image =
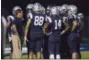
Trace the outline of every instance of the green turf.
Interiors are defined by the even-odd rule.
[[[89,59],[89,51],[83,51],[85,52],[81,52],[81,58],[84,59]]]
[[[89,59],[89,51],[85,51],[81,52],[81,58],[84,59]],[[22,59],[27,59],[27,56],[25,55],[20,58]],[[10,56],[6,56],[5,59],[10,59]]]
[[[22,59],[27,59],[27,56],[25,55],[20,58]],[[11,59],[11,57],[9,56],[5,56],[4,60],[5,59]]]

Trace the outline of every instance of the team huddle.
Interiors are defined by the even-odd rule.
[[[23,11],[21,7],[17,6],[15,6],[12,10],[12,14],[14,15],[9,15],[7,19],[8,19],[8,24],[9,32],[8,30],[9,34],[8,33],[9,37],[9,41],[10,40],[14,41],[12,42],[13,46],[12,58],[20,58],[22,54],[21,49],[22,51],[21,46],[22,46],[20,41],[23,40],[25,41],[23,42],[27,42],[28,52],[28,58],[31,59],[40,59],[44,58],[44,53],[42,52],[46,50],[47,49],[43,48],[45,46],[44,42],[46,39],[44,39],[44,35],[45,36],[47,37],[47,44],[46,42],[48,49],[47,47],[48,53],[48,58],[51,59],[61,59],[61,47],[65,50],[67,49],[64,47],[62,47],[64,43],[62,45],[61,42],[63,40],[65,40],[68,45],[69,51],[70,55],[71,53],[71,58],[74,59],[79,59],[80,57],[80,44],[81,36],[80,34],[83,28],[84,24],[82,21],[84,16],[83,15],[82,13],[78,13],[78,8],[74,5],[69,5],[65,4],[61,6],[54,5],[50,5],[46,7],[48,8],[43,7],[40,3],[36,3],[32,4],[28,4],[26,8],[26,19],[23,18]]]

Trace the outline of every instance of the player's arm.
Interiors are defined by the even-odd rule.
[[[12,29],[15,35],[19,35],[17,31],[16,25],[14,23],[11,27],[11,31]]]
[[[83,37],[83,33],[84,23],[81,21],[80,21],[79,25],[80,29],[79,27],[80,31],[80,38],[81,36],[80,40],[82,42]]]
[[[47,30],[48,24],[49,23],[45,23],[43,29],[44,35],[46,33],[48,29]]]
[[[12,39],[12,38],[11,34],[12,36],[11,31],[11,27],[9,27],[8,30],[8,38],[10,42]]]
[[[11,27],[11,30],[13,30],[12,34],[13,33],[12,35],[17,35],[19,40],[20,40],[20,37],[15,24],[14,23]]]
[[[69,25],[66,21],[64,24],[66,28],[65,27],[64,31],[67,32],[69,28]]]
[[[48,30],[48,26],[50,22],[51,23],[52,22],[50,17],[48,16],[46,16],[45,19],[45,23],[43,29],[43,30],[45,34]]]
[[[71,32],[72,31],[74,31],[75,30],[77,25],[77,21],[75,20],[71,23],[73,24]]]
[[[80,27],[80,31],[83,29],[84,25],[84,24],[81,20],[79,25]]]
[[[65,28],[60,34],[62,35],[63,34],[67,32],[69,28],[69,24],[66,22],[64,22]]]
[[[10,28],[11,30],[10,25],[10,21],[7,22],[8,34],[8,38],[10,42],[11,40],[11,35],[10,32],[11,34]]]
[[[8,34],[8,38],[10,42],[12,40],[11,33],[11,23],[12,23],[10,19],[11,18],[12,19],[11,17],[13,16],[8,16],[7,19],[8,22],[7,22]],[[13,19],[13,20],[14,20],[15,19]]]
[[[24,36],[24,40],[27,40],[27,36],[28,30],[29,29],[32,18],[33,18],[32,13],[28,13],[27,16],[28,19],[26,24]]]
[[[25,37],[27,37],[28,30],[30,26],[31,20],[28,20],[25,28],[25,35],[24,33]]]
[[[8,36],[9,42],[12,40],[12,36],[11,32],[12,31],[8,32]]]

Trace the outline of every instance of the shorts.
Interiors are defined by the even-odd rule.
[[[41,48],[43,48],[43,39],[37,39],[33,40],[31,38],[28,42],[29,48],[28,47],[29,51],[34,52],[41,52]]]
[[[76,52],[78,53],[80,50],[80,38],[78,34],[76,33],[70,33],[70,35],[68,37],[68,45],[71,53]]]
[[[50,41],[48,43],[48,50],[49,54],[59,54],[60,52],[60,42],[54,41],[56,42]]]

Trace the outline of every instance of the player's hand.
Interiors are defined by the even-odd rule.
[[[24,44],[26,47],[26,42],[28,42],[28,40],[26,36],[24,36]]]
[[[25,36],[24,35],[24,40],[27,41],[28,41],[27,37]]]
[[[9,38],[9,43],[12,39],[12,37],[11,36],[7,37]]]
[[[64,29],[60,34],[61,35],[63,35],[65,33]]]

